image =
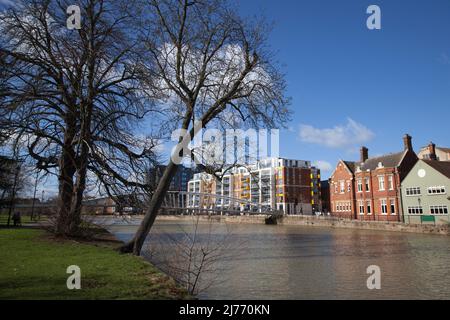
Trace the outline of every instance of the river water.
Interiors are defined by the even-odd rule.
[[[220,272],[207,289],[199,294],[199,299],[395,299],[450,299],[450,237],[442,236],[345,229],[336,229],[294,226],[270,226],[254,224],[199,223],[196,234],[199,242],[216,241],[227,241],[226,254],[219,260]],[[197,224],[190,221],[178,222],[158,220],[148,240],[147,248],[157,243],[165,243],[165,250],[169,251],[174,244],[166,239],[180,238],[190,233]],[[117,222],[104,224],[121,240],[125,241],[131,238],[137,227],[138,221],[128,224]],[[367,289],[367,268],[372,265],[380,266],[381,272],[381,290],[371,290]],[[152,257],[147,254],[147,258],[153,262]]]

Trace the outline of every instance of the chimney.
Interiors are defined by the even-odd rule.
[[[404,148],[405,152],[406,150],[413,151],[412,142],[412,137],[408,134],[406,134],[403,139],[404,143]]]
[[[363,146],[362,148],[361,146],[360,153],[360,161],[361,163],[365,162],[368,158],[368,151],[369,151],[367,147]]]
[[[436,149],[436,145],[432,142],[430,142],[429,146],[428,144],[429,159],[432,160],[437,160]]]

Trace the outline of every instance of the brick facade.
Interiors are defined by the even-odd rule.
[[[359,162],[340,161],[330,179],[330,189],[331,215],[335,217],[368,221],[402,221],[402,215],[400,187],[402,181],[418,160],[418,159],[412,148],[411,137],[407,134],[404,138],[404,151],[379,157],[373,158],[368,158],[368,149],[364,147],[361,148],[361,157]]]

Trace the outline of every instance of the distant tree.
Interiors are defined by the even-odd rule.
[[[267,48],[268,27],[264,21],[249,22],[241,17],[234,11],[230,1],[214,0],[193,1],[189,0],[148,0],[144,8],[147,18],[144,24],[146,37],[141,38],[146,50],[145,59],[149,76],[153,81],[150,85],[158,96],[163,96],[159,104],[167,117],[171,120],[172,128],[186,130],[192,139],[195,133],[194,124],[198,120],[204,128],[225,116],[234,115],[242,119],[246,126],[256,128],[272,128],[285,122],[289,118],[288,100],[285,96],[285,82],[284,77],[277,68],[272,55]],[[176,172],[179,164],[171,159],[153,195],[141,225],[132,240],[122,247],[122,251],[139,255],[143,244],[157,216],[165,195]],[[187,156],[181,150],[179,156]]]
[[[95,178],[109,194],[147,188],[141,177],[146,163],[153,161],[156,142],[144,136],[138,137],[135,133],[140,121],[153,111],[149,92],[142,85],[142,59],[137,50],[139,46],[134,28],[138,6],[136,0],[80,0],[75,3],[81,8],[82,25],[80,30],[68,30],[66,26],[67,8],[75,2],[68,0],[27,0],[0,14],[0,60],[1,65],[0,84],[0,127],[25,147],[25,155],[33,159],[37,169],[57,174],[59,184],[59,207],[56,233],[63,235],[75,235],[80,225],[81,206],[88,179]],[[152,82],[146,78],[147,85]]]

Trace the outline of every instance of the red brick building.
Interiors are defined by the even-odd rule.
[[[335,170],[330,179],[330,189],[331,215],[337,217],[342,218],[362,220],[385,221],[401,221],[402,211],[400,197],[400,186],[401,182],[418,160],[417,155],[413,152],[412,139],[409,135],[405,135],[403,139],[404,143],[404,151],[373,158],[369,158],[368,148],[361,147],[360,160],[356,162],[340,160]]]

